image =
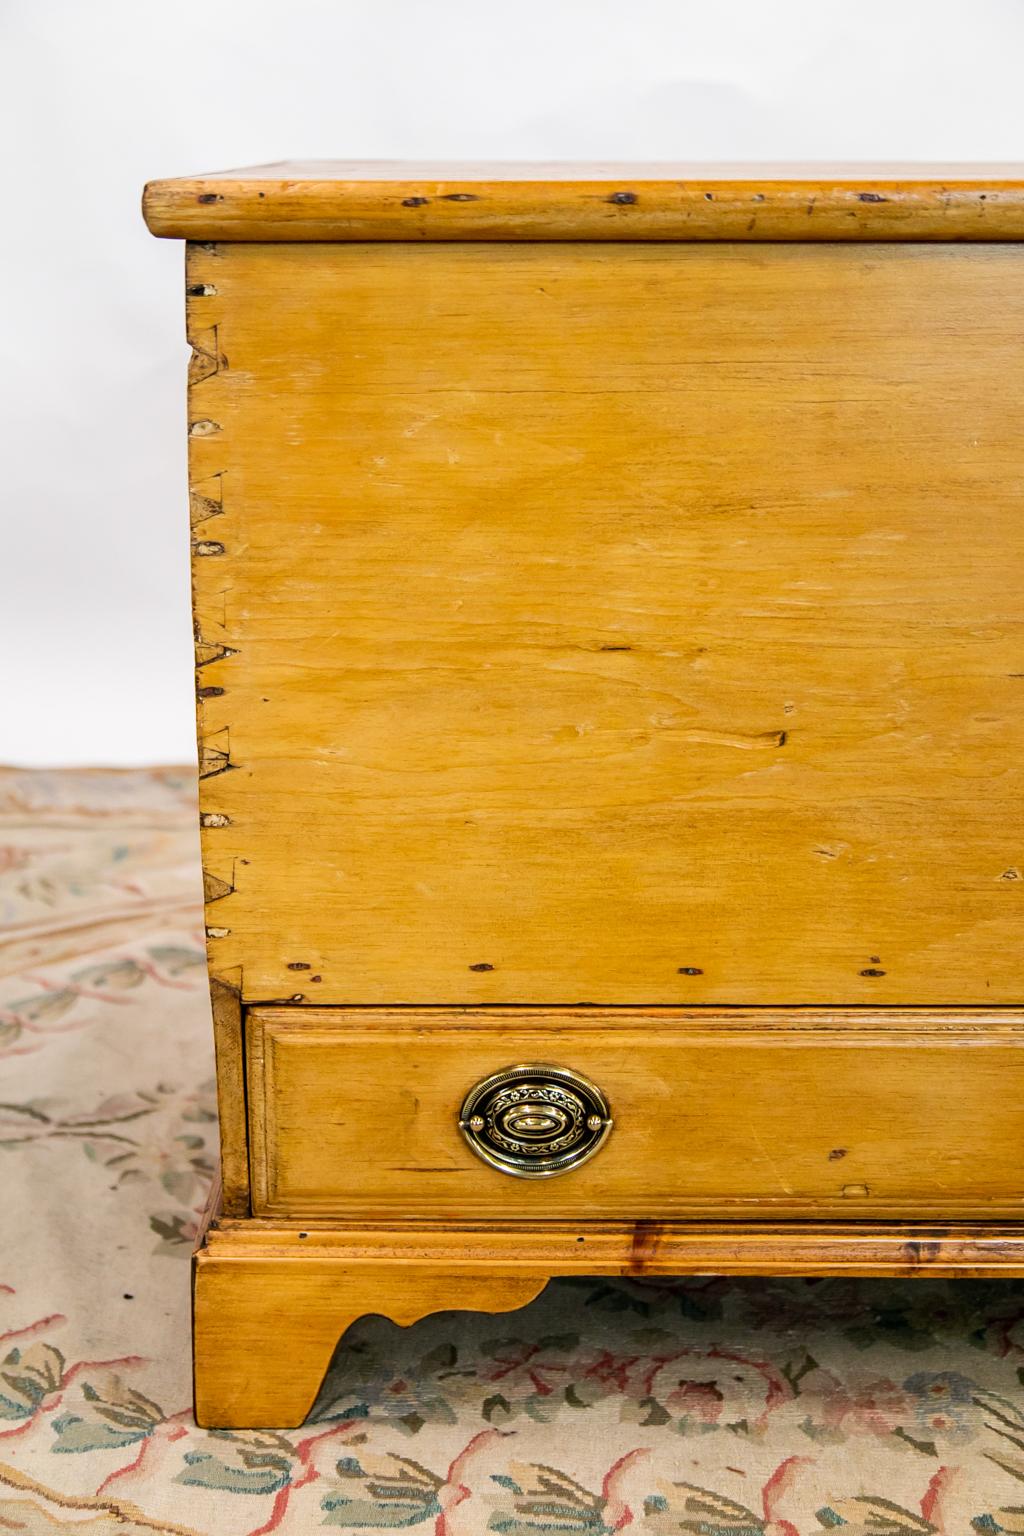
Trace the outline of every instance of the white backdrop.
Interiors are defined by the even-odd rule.
[[[137,210],[143,180],[288,157],[1024,160],[1024,3],[1008,0],[513,0],[201,0],[0,0],[0,124],[2,128],[3,454],[0,633],[3,674],[0,759],[35,764],[182,761],[194,756],[188,603],[180,246],[148,237]]]

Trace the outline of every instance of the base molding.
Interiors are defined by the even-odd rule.
[[[415,1222],[352,1226],[226,1218],[214,1209],[193,1258],[195,1401],[197,1423],[207,1428],[293,1428],[302,1423],[314,1402],[340,1337],[361,1315],[382,1314],[404,1327],[437,1311],[470,1310],[497,1313],[515,1310],[533,1300],[553,1277],[568,1275],[652,1276],[698,1274],[789,1276],[910,1276],[1010,1278],[1024,1276],[1024,1223],[935,1223],[569,1222]]]

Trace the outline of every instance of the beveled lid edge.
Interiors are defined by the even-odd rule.
[[[435,240],[1024,240],[1024,165],[654,165],[432,164],[328,161],[292,162],[148,183],[143,196],[143,214],[152,233],[169,238],[258,241]]]

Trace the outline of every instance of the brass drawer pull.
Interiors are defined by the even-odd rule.
[[[596,1153],[606,1140],[613,1123],[607,1099],[598,1087],[582,1075],[567,1068],[535,1063],[511,1066],[477,1083],[468,1093],[460,1110],[459,1127],[473,1151],[492,1167],[518,1178],[550,1177],[578,1167]]]

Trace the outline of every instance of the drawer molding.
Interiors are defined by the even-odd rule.
[[[196,1421],[206,1428],[300,1425],[314,1403],[336,1347],[349,1326],[364,1314],[385,1315],[403,1327],[440,1310],[514,1311],[526,1305],[557,1275],[649,1276],[698,1274],[743,1275],[998,1278],[1024,1277],[1024,1224],[818,1223],[489,1222],[485,1223],[393,1222],[386,1226],[219,1219],[215,1215],[193,1258]],[[281,1319],[301,1317],[301,1327],[281,1327]]]
[[[1000,1010],[871,1014],[861,1010],[746,1010],[370,1009],[252,1008],[245,1017],[253,1216],[354,1221],[386,1219],[750,1219],[761,1214],[786,1219],[1014,1220],[1024,1215],[1024,1190],[1015,1151],[1024,1135],[1024,1016]],[[543,1061],[599,1084],[614,1112],[615,1129],[598,1156],[554,1179],[510,1179],[475,1156],[460,1127],[460,1109],[474,1084],[517,1063]]]

